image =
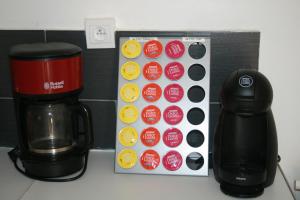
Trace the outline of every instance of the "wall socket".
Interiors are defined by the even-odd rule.
[[[92,19],[87,18],[86,20],[85,18],[85,31],[87,46],[88,49],[109,48],[115,48],[115,35],[116,23],[114,18],[90,18]]]
[[[294,189],[297,191],[300,191],[300,180],[296,180],[294,185]]]

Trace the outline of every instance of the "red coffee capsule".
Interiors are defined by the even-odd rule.
[[[159,85],[154,83],[150,83],[150,84],[145,85],[142,91],[142,95],[145,100],[149,102],[154,102],[158,100],[161,96],[162,95],[162,91]]]
[[[177,62],[172,62],[167,64],[164,70],[166,77],[171,80],[178,80],[183,76],[184,72],[184,67],[181,63]]]
[[[185,51],[185,47],[183,43],[181,41],[177,40],[172,40],[174,41],[171,41],[166,44],[165,51],[168,57],[173,58],[179,58],[183,55]]]
[[[144,168],[148,170],[152,170],[158,167],[158,166],[160,162],[160,157],[158,153],[156,151],[152,150],[146,150],[142,155],[140,159],[140,162],[143,167]]]
[[[147,42],[146,42],[143,49],[145,56],[151,58],[156,58],[160,56],[162,52],[163,47],[161,43],[159,41],[155,40],[151,40]]]
[[[164,90],[164,95],[166,99],[170,102],[175,103],[173,102],[177,102],[179,101],[183,98],[184,92],[183,88],[178,84],[171,84],[167,86]]]
[[[179,169],[181,167],[182,163],[182,157],[179,152],[175,151],[169,151],[163,158],[163,164],[166,169],[170,171],[175,171]]]
[[[150,62],[146,64],[145,65],[143,68],[143,73],[144,77],[148,80],[156,80],[160,78],[162,74],[162,69],[161,65],[157,62]]]
[[[150,124],[151,125],[156,123],[160,120],[161,116],[161,113],[159,108],[153,105],[150,105],[146,107],[142,110],[141,116],[142,114],[142,119],[146,124]]]
[[[183,114],[184,116],[182,109],[177,106],[170,106],[166,108],[163,114],[164,119],[167,123],[171,125],[175,125],[179,123],[183,118]]]
[[[170,128],[166,130],[163,135],[163,140],[166,146],[167,145],[169,147],[176,147],[180,145],[183,139],[183,135],[181,131],[179,129],[175,128]]]
[[[142,142],[145,146],[151,147],[156,145],[159,142],[160,138],[160,134],[158,130],[159,129],[157,129],[153,127],[149,127],[149,128],[144,129],[141,134],[140,138]]]

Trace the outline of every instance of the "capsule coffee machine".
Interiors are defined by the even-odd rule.
[[[78,97],[83,88],[82,77],[82,56],[81,49],[74,45],[66,43],[37,43],[33,44],[23,44],[12,47],[10,54],[12,78],[18,129],[18,146],[8,154],[19,171],[30,178],[46,181],[68,181],[77,179],[85,173],[88,157],[88,153],[93,143],[93,139],[91,121],[91,116],[88,107],[82,104],[78,101]],[[23,165],[23,170],[17,163],[18,157]],[[76,173],[75,175],[68,178],[57,178]]]
[[[238,197],[256,197],[263,193],[264,188],[272,184],[274,180],[277,166],[277,139],[275,123],[272,115],[271,106],[273,95],[272,88],[266,77],[257,71],[253,70],[239,70],[232,73],[224,83],[221,93],[221,111],[214,138],[213,153],[213,167],[216,180],[220,183],[221,190],[226,194]]]

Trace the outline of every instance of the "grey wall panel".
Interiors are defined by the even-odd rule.
[[[8,100],[2,99],[0,99],[0,125],[0,146],[11,147],[17,144],[17,129],[16,124],[14,107],[14,103],[12,99],[6,99]]]
[[[213,32],[212,34],[211,47],[212,51],[211,56],[211,84],[210,101],[215,102],[219,101],[219,95],[222,84],[226,77],[233,71],[237,69],[244,68],[249,68],[258,69],[259,56],[260,32]]]
[[[10,97],[12,96],[11,85],[11,79],[9,63],[9,58],[8,56],[10,48],[14,45],[23,43],[44,42],[44,31],[40,31],[32,30],[34,31],[26,30],[22,31],[8,30],[0,30],[0,97]]]
[[[116,99],[117,87],[117,71],[118,69],[115,63],[116,59],[115,53],[115,49],[87,49],[86,46],[85,31],[46,31],[46,37],[48,42],[67,42],[72,43],[81,47],[83,51],[84,77],[84,89],[81,95],[81,98],[88,99],[102,99],[111,100]]]

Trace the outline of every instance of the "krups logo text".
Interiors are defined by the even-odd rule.
[[[54,89],[54,90],[56,89],[60,89],[64,87],[64,81],[59,81],[61,82],[45,82],[44,84],[44,88],[45,90]]]
[[[250,76],[248,75],[244,75],[240,77],[239,80],[239,85],[242,87],[251,87],[253,83],[253,78]]]
[[[248,180],[244,177],[236,177],[236,180],[239,181],[245,181]]]

